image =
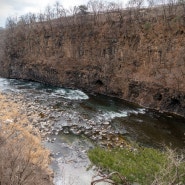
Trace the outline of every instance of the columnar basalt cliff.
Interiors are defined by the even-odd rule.
[[[151,108],[163,111],[172,112],[185,116],[185,18],[183,7],[176,7],[176,11],[171,13],[166,12],[165,17],[161,8],[137,10],[136,9],[96,15],[91,14],[83,15],[79,14],[68,17],[64,17],[44,22],[33,22],[28,24],[20,21],[15,27],[10,25],[7,31],[4,48],[5,55],[1,58],[0,75],[5,77],[27,79],[64,87],[77,88],[92,92],[104,94],[124,99]]]

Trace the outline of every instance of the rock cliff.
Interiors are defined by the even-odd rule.
[[[142,15],[138,18],[128,17],[128,13],[121,16],[119,11],[119,15],[115,13],[111,18],[103,20],[103,15],[101,15],[101,21],[95,23],[91,19],[92,15],[79,18],[78,22],[68,18],[68,22],[64,24],[64,21],[59,19],[56,20],[31,24],[21,24],[16,27],[9,28],[7,32],[4,47],[5,54],[1,57],[0,63],[1,63],[0,75],[5,77],[27,79],[64,87],[77,88],[92,92],[118,97],[150,108],[174,113],[185,116],[185,21],[183,15],[171,15],[167,17],[160,15],[156,16]]]

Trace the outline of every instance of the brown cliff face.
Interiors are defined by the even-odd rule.
[[[6,39],[6,45],[4,60],[1,60],[1,65],[0,74],[5,77],[28,79],[55,85],[73,88],[79,88],[84,90],[118,97],[148,107],[164,111],[173,112],[185,116],[185,22],[183,17],[172,16],[165,20],[160,16],[156,18],[152,17],[135,20],[126,18],[118,21],[114,16],[115,19],[110,21],[100,21],[98,24],[87,20],[85,23],[62,25],[59,19],[49,23],[36,23],[33,25],[19,25],[12,33],[9,29],[9,33]]]

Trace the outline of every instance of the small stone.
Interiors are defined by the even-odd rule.
[[[69,134],[69,132],[66,128],[66,130],[64,130],[64,134]]]
[[[9,124],[14,122],[13,121],[12,119],[8,119],[4,121],[5,124]]]
[[[109,125],[110,123],[107,121],[102,124],[106,125]]]
[[[93,140],[97,140],[97,137],[96,136],[92,136],[91,139]]]
[[[58,152],[54,155],[58,156],[60,153],[61,152]]]

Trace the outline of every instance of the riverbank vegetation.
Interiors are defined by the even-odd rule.
[[[92,163],[101,169],[105,173],[109,173],[116,172],[116,177],[115,175],[107,176],[108,178],[110,177],[117,184],[123,184],[127,185],[134,182],[138,183],[142,185],[167,185],[172,184],[177,185],[181,185],[185,184],[185,157],[182,153],[180,154],[168,148],[164,151],[159,150],[151,148],[140,147],[120,149],[112,149],[110,150],[97,147],[89,151],[88,155]],[[105,176],[101,181],[107,180]]]
[[[0,94],[0,184],[7,185],[44,185],[48,185],[52,184],[51,172],[48,167],[49,163],[49,151],[43,148],[41,144],[41,139],[38,132],[31,127],[31,125],[25,116],[24,111],[19,104],[9,100],[4,96]]]

